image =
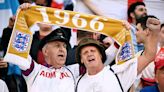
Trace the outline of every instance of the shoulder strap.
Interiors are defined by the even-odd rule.
[[[75,89],[75,92],[77,92],[77,90],[79,82],[81,79],[85,74],[86,73],[82,74],[77,82]]]
[[[76,80],[72,72],[69,68],[65,67],[71,74],[73,78],[74,82],[75,87],[76,85]]]
[[[110,66],[110,70],[113,72],[117,79],[119,84],[122,91],[123,92],[124,92],[123,88],[119,79],[117,75],[117,73],[116,75],[111,67]]]
[[[117,79],[119,84],[122,91],[123,92],[124,92],[120,81],[117,75],[117,73],[116,75],[111,67],[110,68],[110,69],[115,75]],[[79,82],[81,79],[85,74],[84,74],[80,76],[79,80],[78,80],[75,88],[75,92],[77,92],[77,90]]]

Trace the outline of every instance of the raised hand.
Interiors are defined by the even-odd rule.
[[[3,58],[0,58],[0,68],[7,68],[7,62],[4,62]]]
[[[146,25],[150,30],[155,31],[160,31],[160,21],[158,19],[154,18],[148,18]]]
[[[126,29],[126,30],[130,30],[131,28],[131,27],[128,21],[123,21],[122,24]]]
[[[19,8],[23,10],[25,10],[31,7],[32,5],[29,3],[25,3],[21,4]]]

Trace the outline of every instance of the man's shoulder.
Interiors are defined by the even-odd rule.
[[[4,81],[0,79],[0,84],[5,84],[5,82]]]
[[[66,66],[68,69],[79,68],[79,64],[74,64]]]

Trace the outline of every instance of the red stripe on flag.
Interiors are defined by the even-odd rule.
[[[54,1],[52,1],[51,6],[51,7],[59,9],[61,9],[65,6],[64,5],[63,3],[58,3]]]
[[[143,2],[143,0],[128,0],[128,9],[129,7],[132,3],[139,2]]]

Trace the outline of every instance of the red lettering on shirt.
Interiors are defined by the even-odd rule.
[[[55,71],[51,72],[49,72],[41,71],[40,76],[47,77],[47,78],[51,78],[56,77],[56,75]]]
[[[50,78],[50,74],[52,73],[46,72],[46,77],[49,78]]]
[[[43,70],[40,74],[40,76],[45,76],[45,72]]]
[[[51,78],[56,77],[56,72],[55,71],[51,72],[47,72],[43,70],[42,70],[40,74],[40,76],[46,77],[47,78]],[[60,77],[58,78],[62,79],[66,77],[70,77],[67,72],[61,72],[60,75]]]
[[[70,77],[66,72],[62,72],[60,76],[60,79],[63,79],[65,77]]]

